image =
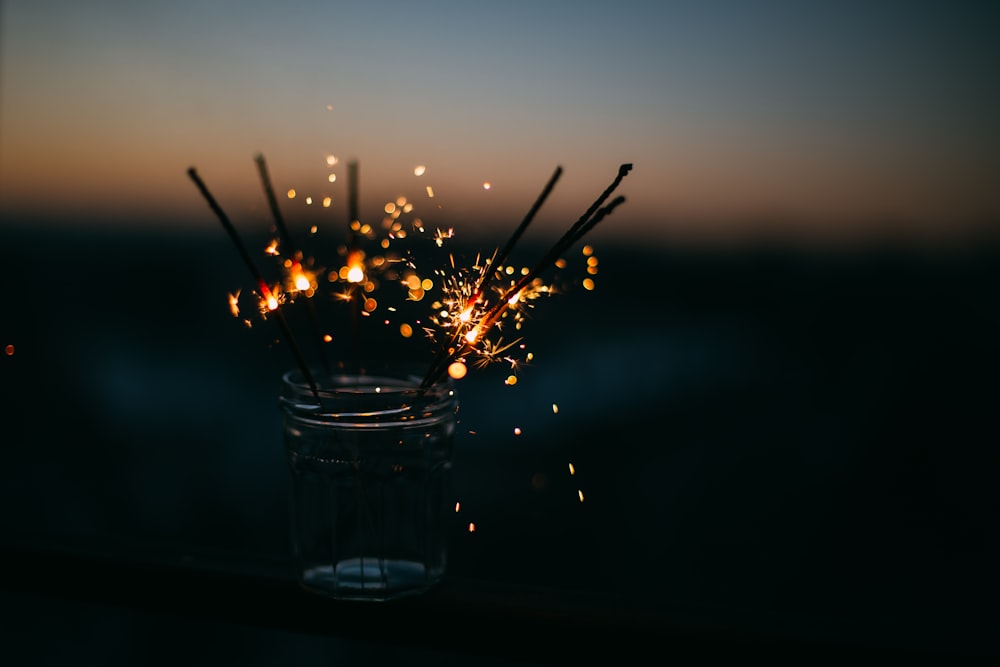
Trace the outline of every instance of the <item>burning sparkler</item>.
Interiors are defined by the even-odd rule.
[[[348,242],[341,249],[345,264],[326,275],[327,288],[340,283],[344,290],[331,294],[334,299],[352,303],[352,338],[357,340],[358,315],[369,315],[379,306],[374,296],[380,274],[403,285],[409,301],[419,301],[436,286],[442,293],[432,304],[423,333],[437,349],[420,386],[426,390],[447,375],[456,380],[465,376],[470,365],[481,367],[503,360],[515,371],[520,362],[513,353],[524,348],[521,338],[505,339],[501,332],[505,321],[518,333],[534,301],[557,290],[541,276],[550,268],[562,266],[561,256],[625,201],[623,196],[608,200],[633,166],[622,163],[614,180],[580,217],[532,268],[518,271],[506,263],[512,251],[552,191],[563,171],[557,167],[535,202],[506,243],[485,260],[480,257],[469,267],[456,265],[453,255],[448,266],[433,270],[438,281],[420,277],[411,257],[387,253],[391,243],[408,237],[400,217],[413,211],[413,205],[404,196],[386,204],[382,227],[385,235],[378,244],[380,253],[366,254],[362,241],[375,239],[374,228],[358,221],[356,209],[356,163],[351,163],[351,205]],[[323,271],[293,243],[277,204],[263,157],[258,154],[256,161],[279,236],[264,251],[269,255],[282,258],[283,280],[270,286],[252,260],[235,229],[193,167],[187,171],[234,242],[254,278],[262,316],[276,318],[300,368],[316,396],[317,385],[284,317],[282,309],[302,295],[308,300],[320,291]],[[315,310],[310,306],[315,342],[331,340],[330,334],[321,334]],[[453,232],[438,229],[432,239],[438,247],[453,236]],[[237,292],[230,295],[230,310],[238,317]],[[399,327],[404,338],[412,335],[413,328],[408,323]],[[596,258],[588,254],[588,272],[596,273]],[[424,225],[418,218],[413,223],[414,230],[423,234]],[[511,373],[506,384],[514,384],[518,379]]]

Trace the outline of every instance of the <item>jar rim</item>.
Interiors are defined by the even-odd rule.
[[[332,373],[315,370],[311,371],[316,387],[315,393],[301,369],[292,369],[282,374],[279,404],[287,415],[311,420],[334,421],[349,420],[376,421],[423,418],[455,411],[458,405],[453,380],[446,378],[427,387],[422,387],[421,367],[410,364],[380,364],[361,365],[358,372],[340,370]]]

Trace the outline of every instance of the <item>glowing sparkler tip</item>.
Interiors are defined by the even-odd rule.
[[[364,281],[364,271],[359,265],[355,265],[348,268],[347,275],[347,281],[351,283],[360,283]]]

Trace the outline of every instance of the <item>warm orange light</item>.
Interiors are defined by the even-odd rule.
[[[363,268],[357,264],[349,266],[346,275],[346,279],[352,283],[359,283],[363,282],[365,278]]]
[[[238,297],[240,292],[239,290],[235,293],[228,295],[228,300],[231,313],[234,317],[238,317],[239,315]]]
[[[465,363],[461,361],[455,361],[448,366],[448,376],[456,380],[464,378],[467,373],[467,367]]]
[[[5,346],[4,350],[6,355],[9,356],[13,356],[15,352],[15,348],[13,344],[9,344]]]

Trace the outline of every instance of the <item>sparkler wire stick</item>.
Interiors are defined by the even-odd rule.
[[[234,226],[208,189],[194,167],[190,167],[187,172],[229,235],[255,280],[260,288],[268,293],[267,283],[249,254]],[[318,388],[287,323],[283,313],[279,307],[273,311],[277,316],[279,324],[300,369],[308,383],[314,396],[319,400]]]
[[[351,160],[348,164],[348,223],[351,235],[348,250],[348,258],[360,251],[360,234],[354,227],[355,223],[359,223],[358,203],[359,183],[359,166],[357,160]],[[351,317],[351,347],[352,353],[349,358],[353,360],[351,370],[357,373],[357,366],[360,362],[360,344],[361,338],[360,327],[361,309],[364,301],[359,294],[350,301]]]
[[[282,241],[293,255],[295,261],[301,261],[301,250],[295,246],[280,211],[275,193],[272,186],[264,154],[258,153],[255,158],[259,173],[268,203],[274,219],[277,230]],[[309,319],[313,332],[313,336],[319,356],[325,372],[329,375],[331,370],[322,342],[323,333],[321,329],[315,305],[311,299],[307,298],[306,302]]]

